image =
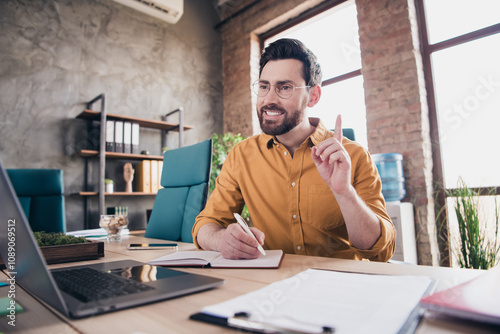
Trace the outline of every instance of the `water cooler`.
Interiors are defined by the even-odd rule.
[[[409,263],[417,264],[417,257],[413,208],[412,203],[400,202],[404,197],[406,193],[404,185],[404,179],[402,163],[403,158],[401,154],[397,153],[388,153],[386,154],[373,154],[372,156],[382,180],[382,192],[386,201],[386,207],[389,215],[397,230],[397,234],[395,252],[391,260],[401,261]]]

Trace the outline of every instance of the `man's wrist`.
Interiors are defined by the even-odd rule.
[[[357,193],[354,187],[350,184],[349,184],[346,190],[340,193],[336,193],[332,191],[333,194],[339,205],[341,205],[341,203],[347,203],[352,202],[357,200]]]
[[[205,250],[209,250],[220,251],[220,241],[222,237],[222,233],[224,233],[225,228],[220,225],[216,223],[207,223],[200,228],[197,235],[197,240],[200,247]]]

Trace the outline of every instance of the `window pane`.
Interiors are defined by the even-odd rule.
[[[318,104],[314,107],[310,109],[310,116],[315,116],[320,118],[327,128],[334,130],[336,118],[338,114],[342,114],[342,124],[343,128],[353,128],[357,142],[367,149],[366,109],[364,101],[364,92],[362,75],[353,78],[339,82],[335,84],[322,87],[322,95]]]
[[[353,0],[349,0],[317,16],[266,40],[266,45],[280,38],[295,38],[301,40],[317,56],[323,72],[323,81],[332,78],[357,70],[361,68],[361,60],[358,30],[356,6]],[[343,128],[353,128],[357,142],[367,149],[366,108],[364,102],[364,92],[362,75],[322,87],[322,95],[319,103],[309,111],[309,116],[319,117],[327,128],[334,129],[337,115],[342,114]]]
[[[429,34],[429,43],[432,44],[483,28],[487,27],[500,22],[500,0],[425,0],[426,17]]]
[[[448,189],[456,187],[461,176],[469,187],[481,187],[500,186],[500,174],[499,170],[500,152],[499,146],[500,142],[500,67],[498,61],[500,57],[500,33],[452,48],[433,53],[432,58],[434,72],[437,108],[445,185]]]
[[[294,38],[303,42],[317,57],[323,72],[323,80],[345,74],[361,68],[360,43],[359,44],[357,17],[356,7],[353,1],[349,1],[306,21],[276,35],[266,41],[266,45],[280,38]]]

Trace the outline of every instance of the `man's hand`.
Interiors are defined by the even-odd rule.
[[[252,236],[245,232],[239,224],[235,223],[228,226],[223,233],[219,243],[220,250],[224,258],[233,259],[249,259],[258,258],[260,254],[257,248],[258,244],[256,240]],[[250,227],[250,229],[262,246],[264,243],[264,233],[254,227]]]
[[[360,249],[371,249],[381,235],[381,224],[379,219],[357,194],[355,190],[351,185],[351,162],[349,154],[342,145],[342,123],[340,114],[337,118],[333,137],[325,140],[315,147],[312,148],[312,158],[322,178],[328,185],[332,191],[342,212],[347,230],[350,240],[354,246]]]
[[[335,196],[345,194],[350,190],[351,174],[351,161],[348,153],[342,145],[342,123],[341,116],[338,114],[336,121],[334,136],[322,142],[318,145],[312,148],[312,158],[322,178],[329,186]]]
[[[213,250],[220,251],[224,258],[233,259],[251,259],[258,258],[260,254],[257,248],[258,244],[254,238],[244,231],[242,227],[236,223],[231,224],[226,228],[224,228],[218,224],[214,223],[202,225],[199,231],[197,239],[201,247],[206,250]],[[250,227],[251,230],[260,244],[263,245],[265,236],[263,232],[254,227]]]

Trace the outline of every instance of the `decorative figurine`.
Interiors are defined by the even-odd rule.
[[[124,179],[126,183],[126,185],[125,192],[129,193],[133,192],[132,187],[132,183],[134,176],[135,171],[133,168],[131,163],[125,163],[124,168]]]

